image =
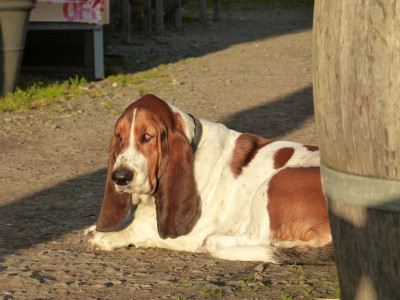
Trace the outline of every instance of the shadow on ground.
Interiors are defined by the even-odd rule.
[[[267,138],[276,139],[284,135],[289,133],[301,125],[306,119],[314,114],[312,87],[309,87],[289,95],[285,97],[266,104],[242,111],[236,114],[229,116],[221,122],[227,126],[240,132],[251,132],[263,136]]]
[[[29,248],[37,244],[50,241],[58,238],[63,235],[82,228],[95,222],[100,209],[106,175],[106,170],[102,169],[95,172],[66,181],[53,187],[23,198],[18,201],[11,204],[0,207],[0,256],[10,254],[19,250]]]

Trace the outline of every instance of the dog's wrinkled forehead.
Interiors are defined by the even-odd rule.
[[[153,95],[147,94],[138,100],[129,105],[119,119],[126,118],[130,122],[132,122],[134,117],[134,111],[137,110],[139,111],[143,109],[148,111],[152,113],[160,122],[165,124],[168,128],[174,126],[174,118],[173,113],[170,107],[167,103]]]
[[[129,133],[131,125],[132,125],[133,117],[133,111],[125,111],[120,117],[117,121],[114,128],[115,134],[125,135],[125,133]]]

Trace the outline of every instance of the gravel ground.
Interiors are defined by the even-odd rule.
[[[317,139],[313,116],[311,62],[311,41],[312,7],[290,9],[257,7],[242,9],[233,7],[223,10],[223,20],[202,27],[196,22],[186,22],[182,31],[176,32],[171,28],[167,28],[165,35],[144,39],[140,33],[135,33],[132,44],[123,44],[117,36],[110,38],[106,49],[108,69],[124,70],[121,77],[88,83],[82,90],[82,96],[78,98],[68,97],[56,100],[56,104],[26,113],[0,113],[0,299],[149,299],[210,299],[214,298],[259,299],[337,298],[339,287],[335,266],[310,266],[261,264],[257,262],[233,262],[214,259],[204,254],[174,252],[161,249],[121,249],[110,252],[95,251],[88,246],[83,230],[96,221],[100,209],[106,174],[109,139],[118,116],[126,106],[147,91],[184,109],[197,117],[219,121],[236,130],[253,132],[269,138],[290,140],[316,145]]]

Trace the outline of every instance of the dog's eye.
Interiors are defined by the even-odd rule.
[[[122,142],[122,138],[120,134],[119,133],[116,135],[116,139],[117,137],[118,142]]]
[[[154,137],[146,133],[142,136],[142,142],[145,143],[149,142],[149,141]]]

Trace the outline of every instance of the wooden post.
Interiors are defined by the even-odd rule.
[[[182,28],[182,0],[178,0],[178,4],[176,8],[175,9],[175,25],[177,30],[181,30]]]
[[[156,30],[157,34],[163,34],[164,32],[164,5],[163,0],[157,0],[155,1],[156,25]]]
[[[206,24],[207,22],[207,7],[206,0],[199,0],[199,11],[200,21],[202,24]]]
[[[213,3],[213,20],[216,21],[220,21],[221,17],[220,10],[220,4],[219,0],[214,0]]]
[[[144,0],[144,12],[143,10],[144,16],[144,32],[146,37],[148,37],[152,35],[152,1],[150,0]]]
[[[342,299],[399,299],[400,269],[400,5],[394,0],[368,1],[340,0],[315,0],[313,36],[313,85],[315,112],[320,145],[322,181],[327,200],[338,270]]]
[[[123,38],[126,43],[130,43],[131,41],[131,8],[129,0],[123,0],[122,3],[122,20],[123,34]]]

